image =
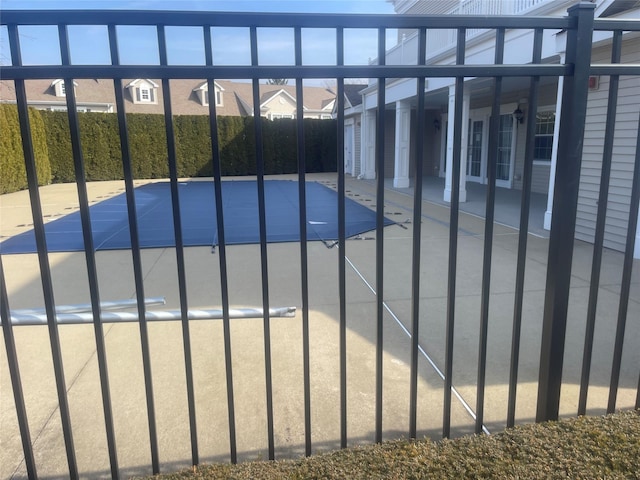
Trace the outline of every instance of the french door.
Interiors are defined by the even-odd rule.
[[[496,162],[496,185],[507,188],[511,188],[512,184],[514,157],[513,145],[514,133],[514,120],[511,114],[500,115],[498,137],[498,152]]]
[[[467,149],[467,180],[483,183],[485,169],[484,166],[484,127],[485,121],[482,119],[478,120],[470,118],[469,123]]]

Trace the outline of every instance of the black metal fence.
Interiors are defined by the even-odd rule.
[[[210,93],[215,90],[214,79],[250,79],[253,83],[253,110],[260,111],[259,79],[295,78],[297,91],[299,202],[306,206],[302,79],[337,79],[338,159],[339,282],[340,338],[340,445],[346,448],[349,437],[347,418],[346,334],[347,306],[345,268],[344,79],[373,78],[381,85],[391,78],[417,78],[417,111],[425,110],[425,78],[455,77],[455,118],[461,118],[465,77],[491,78],[494,98],[489,134],[489,152],[497,151],[501,91],[505,78],[529,77],[529,106],[538,105],[538,87],[543,78],[564,78],[554,206],[548,257],[536,421],[558,419],[585,119],[590,75],[610,76],[605,139],[578,414],[585,414],[600,274],[615,123],[618,81],[621,76],[640,75],[640,65],[620,63],[623,32],[640,32],[639,21],[595,19],[593,4],[578,4],[564,18],[518,17],[323,15],[84,11],[3,11],[2,25],[7,25],[12,64],[2,68],[3,79],[14,80],[43,292],[69,476],[79,478],[62,356],[53,285],[31,139],[25,80],[64,78],[83,234],[106,433],[112,478],[120,477],[95,256],[73,78],[103,78],[113,80],[120,134],[145,383],[152,471],[160,471],[143,276],[122,79],[142,77],[162,80],[174,224],[193,466],[200,463],[196,420],[187,295],[170,88],[170,79],[206,79]],[[459,218],[462,126],[459,121],[454,128],[452,183],[449,236],[448,284],[442,437],[450,436]],[[514,426],[517,387],[535,127],[535,107],[528,112],[511,355],[507,425]],[[217,218],[229,429],[229,460],[237,462],[227,263],[220,166],[215,103],[211,101],[209,111]],[[476,432],[482,432],[483,420],[496,179],[496,161],[489,161],[476,408]],[[630,288],[640,187],[640,143],[636,154],[609,399],[608,412],[615,411]],[[376,180],[376,392],[375,440],[382,441],[383,419],[384,216],[385,186],[381,173]],[[28,477],[37,478],[37,468],[23,394],[3,266],[0,260],[2,326]],[[429,314],[420,310],[421,229],[413,229],[411,285],[411,348],[409,436],[415,438],[418,391],[419,328],[421,316]],[[304,426],[306,455],[312,452],[311,421],[308,260],[305,207],[299,210],[304,374]],[[116,25],[148,25],[157,27],[160,65],[120,65]],[[71,25],[107,25],[112,65],[72,65],[67,27]],[[53,66],[22,66],[19,29],[23,25],[52,25],[58,28],[62,64]],[[165,26],[202,27],[206,61],[205,66],[170,66],[167,60]],[[251,66],[216,66],[212,54],[211,27],[246,27],[250,28]],[[295,66],[266,66],[258,63],[257,27],[291,27],[295,35]],[[336,32],[336,65],[327,66],[303,65],[301,32],[305,28],[330,28]],[[344,29],[377,29],[378,33],[378,65],[344,65]],[[261,122],[255,121],[263,309],[270,311]],[[385,65],[385,33],[387,29],[415,29],[418,33],[418,65]],[[426,33],[436,28],[457,30],[456,62],[451,65],[426,65]],[[495,30],[495,63],[465,66],[466,29]],[[506,31],[512,29],[536,31],[531,63],[515,65],[503,64]],[[275,456],[271,363],[270,322],[267,313],[263,314],[268,446],[269,459]],[[567,31],[566,61],[561,64],[541,63],[543,30]],[[611,64],[590,65],[593,32],[613,32]],[[385,171],[385,115],[377,115],[376,171]],[[415,163],[416,185],[413,206],[413,225],[421,225],[423,164]],[[422,158],[425,147],[422,136],[415,137],[416,158]],[[386,105],[386,88],[377,88],[377,105]],[[424,117],[417,115],[417,131],[425,130]]]

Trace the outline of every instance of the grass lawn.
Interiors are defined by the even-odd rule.
[[[206,479],[308,479],[401,478],[405,479],[432,478],[579,478],[589,479],[604,478],[640,479],[640,409],[601,417],[583,417],[549,423],[524,425],[489,436],[475,436],[437,442],[400,440],[376,445],[350,448],[332,453],[313,456],[298,460],[248,462],[236,465],[223,464],[201,465],[194,471],[190,470],[148,478],[177,479],[187,478]]]

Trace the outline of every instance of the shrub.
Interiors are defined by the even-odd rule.
[[[44,122],[46,133],[46,137],[52,176],[52,180],[56,183],[73,182],[75,178],[73,166],[72,151],[69,130],[68,117],[66,112],[61,112],[41,111],[41,115]]]
[[[17,109],[15,105],[6,105],[0,105],[0,193],[7,193],[27,188],[27,178]],[[36,173],[39,185],[49,184],[51,180],[51,170],[48,158],[48,154],[44,124],[39,111],[29,108],[29,119],[33,151],[35,161]]]
[[[91,181],[122,179],[123,174],[117,116],[113,114],[95,113],[79,113],[79,120],[86,178]],[[156,114],[127,114],[127,126],[133,178],[167,178],[169,174],[164,116]],[[174,117],[174,130],[178,173],[179,177],[213,176],[209,116],[186,115]],[[223,117],[217,117],[219,147],[222,175],[254,175],[257,171],[255,149],[255,126],[253,117]],[[294,119],[282,119],[271,121],[262,119],[264,170],[266,174],[297,173],[297,125]],[[55,182],[73,182],[75,178],[69,133],[67,112],[42,112],[46,127],[49,155]],[[326,120],[304,120],[307,172],[336,171],[335,151],[336,139],[335,122]]]
[[[81,135],[81,143],[84,160],[85,178],[90,181],[117,180],[123,178],[122,156],[120,150],[120,142],[118,130],[117,115],[98,113],[80,113],[79,120]]]
[[[212,176],[213,172],[211,159],[212,155],[210,136],[210,126],[207,117],[192,115],[174,116],[174,128],[176,143],[177,167],[179,177]]]

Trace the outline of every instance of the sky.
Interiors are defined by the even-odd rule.
[[[25,10],[50,9],[90,9],[217,11],[259,12],[394,14],[393,5],[386,0],[135,0],[0,0],[0,10],[20,9]],[[118,26],[117,31],[121,64],[159,64],[156,27],[137,26]],[[23,65],[50,65],[61,64],[56,26],[27,26],[19,28]],[[69,26],[69,35],[72,64],[110,64],[110,59],[106,26]],[[213,63],[223,65],[250,65],[249,34],[248,28],[212,28]],[[167,27],[168,62],[174,65],[204,65],[204,50],[202,29],[193,27]],[[263,65],[290,65],[294,63],[293,29],[272,29],[258,28],[259,63]],[[303,65],[330,65],[336,62],[334,30],[302,29]],[[344,29],[345,64],[367,64],[370,59],[377,57],[377,31],[363,29]],[[10,65],[7,30],[4,25],[0,30],[0,65]],[[387,33],[387,48],[395,44],[397,32],[391,29]]]
[[[0,8],[5,9],[111,9],[162,10],[215,11],[271,12],[318,13],[393,13],[393,5],[386,0],[236,0],[0,0]]]

